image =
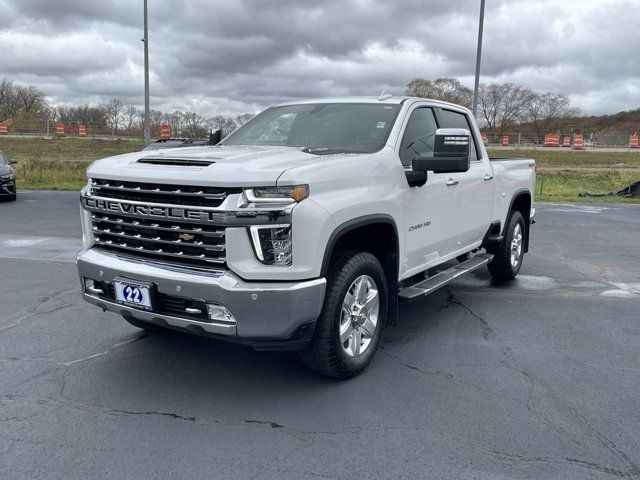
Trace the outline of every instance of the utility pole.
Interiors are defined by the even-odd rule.
[[[474,91],[473,100],[473,112],[474,118],[478,118],[477,117],[478,93],[480,72],[481,58],[482,49],[483,27],[484,20],[485,0],[481,0],[480,10],[479,27],[478,33],[477,52],[476,60],[475,77]]]
[[[147,4],[147,0],[144,0],[144,36],[142,40],[144,44],[144,69],[145,91],[145,101],[144,124],[144,139],[145,145],[149,144],[151,140],[150,117],[149,87],[149,73],[148,50],[148,23]]]

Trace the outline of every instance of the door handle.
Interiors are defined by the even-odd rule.
[[[489,174],[485,174],[484,179],[486,181],[492,180],[494,178],[493,175]]]
[[[449,178],[446,182],[446,186],[453,186],[458,185],[459,182],[458,179],[453,178]]]

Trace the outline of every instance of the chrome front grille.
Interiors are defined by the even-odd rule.
[[[241,189],[226,189],[214,187],[189,186],[152,183],[146,183],[100,179],[93,179],[91,186],[93,194],[100,197],[142,202],[209,207],[218,207],[230,193],[239,193]]]
[[[159,221],[99,212],[91,212],[92,229],[95,244],[101,247],[118,251],[133,253],[140,256],[175,261],[181,263],[212,266],[225,264],[225,235],[223,226],[196,224],[191,224],[184,221]]]

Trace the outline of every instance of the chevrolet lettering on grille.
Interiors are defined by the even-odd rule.
[[[198,222],[209,222],[219,217],[219,213],[177,207],[173,207],[154,205],[141,205],[132,203],[88,197],[84,197],[84,206],[88,209],[94,211],[108,212],[118,214],[139,216],[139,217],[162,218],[170,220],[186,220]]]

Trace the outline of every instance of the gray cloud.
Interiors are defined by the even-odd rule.
[[[409,0],[389,2],[366,0],[330,0],[311,2],[292,0],[179,1],[150,0],[151,107],[165,110],[189,108],[207,115],[241,113],[293,98],[377,94],[384,88],[400,95],[411,78],[455,76],[471,87],[473,81],[478,8],[477,0]],[[639,107],[640,73],[634,57],[640,49],[640,40],[634,18],[640,4],[638,0],[610,2],[591,0],[493,0],[487,4],[482,72],[484,81],[513,81],[537,90],[552,90],[567,94],[587,113],[605,113]],[[82,2],[74,0],[0,0],[0,76],[41,87],[54,103],[95,103],[114,95],[131,104],[142,105],[142,1],[125,0]]]

